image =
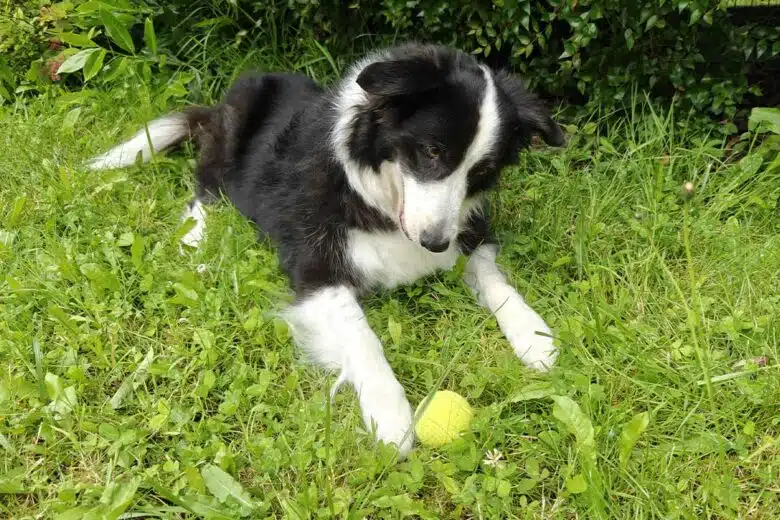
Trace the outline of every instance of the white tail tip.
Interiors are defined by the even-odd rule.
[[[105,153],[92,158],[85,166],[89,169],[96,170],[125,167],[134,164],[139,154],[141,154],[142,162],[146,162],[150,160],[153,154],[164,150],[180,141],[187,136],[189,131],[187,118],[184,114],[176,113],[157,119],[149,123],[129,140],[111,149]]]

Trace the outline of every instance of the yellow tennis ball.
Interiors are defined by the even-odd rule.
[[[454,440],[469,427],[473,414],[472,408],[463,396],[451,391],[445,390],[436,392],[431,398],[422,415],[418,418],[415,428],[415,433],[422,444],[432,447],[440,447]],[[424,400],[417,408],[416,416],[425,402]]]

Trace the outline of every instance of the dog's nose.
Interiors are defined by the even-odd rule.
[[[424,231],[420,238],[420,243],[423,247],[432,252],[438,253],[446,251],[450,244],[450,240],[444,238],[443,234],[437,231]]]

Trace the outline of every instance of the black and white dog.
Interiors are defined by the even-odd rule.
[[[547,326],[500,273],[495,260],[498,250],[480,206],[485,192],[495,184],[502,168],[517,162],[519,152],[537,135],[556,147],[564,144],[564,135],[540,101],[509,73],[491,70],[470,55],[440,46],[409,44],[380,51],[357,63],[343,79],[327,90],[306,77],[294,74],[247,75],[236,82],[219,106],[195,108],[155,120],[128,141],[91,160],[89,168],[98,169],[126,166],[192,138],[202,151],[197,170],[198,190],[184,217],[195,219],[195,225],[182,241],[196,248],[205,231],[205,206],[222,194],[274,241],[297,298],[284,313],[296,343],[318,364],[340,372],[336,386],[349,381],[357,392],[364,421],[379,440],[396,444],[402,456],[411,450],[413,411],[386,358],[378,337],[368,325],[357,297],[374,287],[393,287],[453,266],[460,254],[467,255],[466,280],[484,307],[494,314],[508,341],[525,365],[542,370],[550,368],[558,355]]]

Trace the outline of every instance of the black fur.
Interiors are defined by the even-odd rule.
[[[187,113],[201,152],[197,175],[200,183],[199,198],[221,192],[279,246],[281,263],[299,297],[326,285],[345,284],[362,289],[362,281],[345,256],[347,230],[386,231],[396,230],[396,222],[372,207],[352,188],[334,150],[332,132],[337,119],[342,115],[337,102],[342,86],[327,90],[306,77],[294,74],[245,75],[234,84],[221,104],[211,109],[196,108]],[[349,155],[357,164],[377,169],[384,160],[399,160],[423,180],[444,177],[458,164],[477,129],[480,102],[486,81],[479,64],[472,56],[441,47],[409,45],[387,51],[381,59],[363,68],[355,79],[368,95],[368,103],[357,112],[348,141]],[[494,73],[503,126],[490,156],[469,171],[468,196],[475,197],[493,186],[502,168],[517,161],[518,151],[529,144],[532,134],[540,134],[549,144],[562,145],[563,135],[542,104],[508,73]],[[475,213],[457,238],[463,253],[468,254],[481,243],[490,240],[487,218]]]

